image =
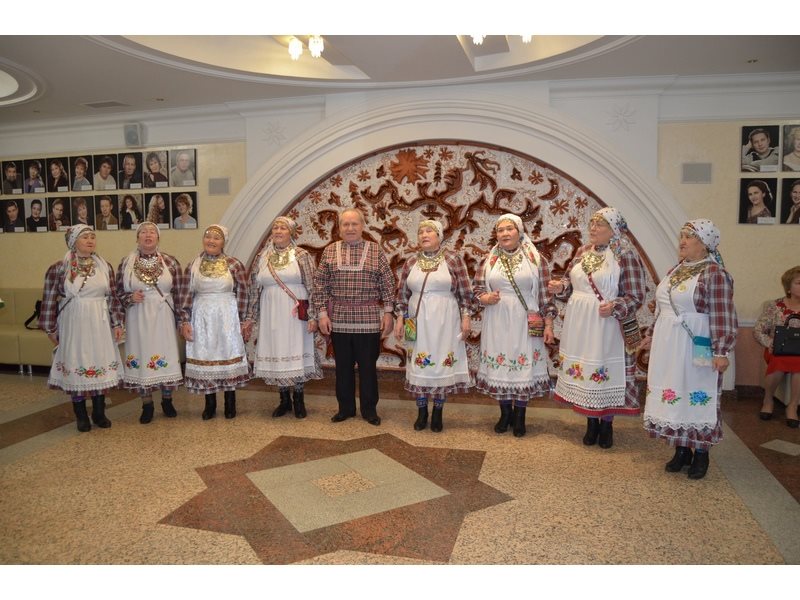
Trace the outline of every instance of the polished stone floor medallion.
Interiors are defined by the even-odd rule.
[[[483,451],[415,447],[388,433],[346,441],[281,436],[248,459],[197,468],[207,488],[159,522],[165,524],[243,536],[265,564],[293,563],[344,549],[441,563],[448,561],[465,515],[512,499],[478,480],[485,455]]]

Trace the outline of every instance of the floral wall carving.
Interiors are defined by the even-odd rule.
[[[359,208],[366,217],[365,237],[381,245],[395,274],[399,275],[406,257],[418,251],[416,232],[420,221],[431,217],[444,223],[445,245],[461,254],[472,277],[495,241],[493,229],[497,216],[511,211],[521,217],[530,236],[556,276],[560,276],[576,251],[584,242],[590,216],[608,203],[594,195],[575,177],[537,159],[506,148],[474,142],[446,140],[429,140],[385,148],[355,159],[318,179],[283,211],[298,223],[298,242],[318,260],[325,246],[338,238],[338,214],[347,207]],[[642,327],[651,326],[653,321],[655,280],[653,267],[632,231],[631,238],[639,250],[648,271],[648,297],[638,316]],[[391,337],[384,340],[379,367],[405,367],[405,352],[399,341]],[[477,368],[481,317],[479,313],[473,320],[473,335],[467,344],[471,368]],[[331,350],[320,337],[319,342],[324,364],[333,364]],[[639,376],[646,370],[646,356],[639,356]],[[558,357],[556,348],[550,351],[551,369]],[[561,318],[556,321],[556,338],[560,332]],[[267,242],[268,229],[258,248]]]

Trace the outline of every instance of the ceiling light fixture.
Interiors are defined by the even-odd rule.
[[[527,44],[531,42],[533,38],[533,35],[524,35],[522,36],[521,36],[523,43]]]
[[[310,53],[313,58],[319,58],[324,50],[324,45],[323,38],[318,35],[311,35],[308,41],[308,46]]]
[[[471,35],[474,44],[477,45],[482,45],[483,42],[486,36],[484,35]]]
[[[299,59],[303,52],[303,45],[301,41],[296,37],[292,37],[289,42],[288,51],[291,57],[295,61]]]

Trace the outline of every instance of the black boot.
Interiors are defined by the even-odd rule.
[[[665,470],[668,472],[680,472],[684,466],[691,465],[692,461],[692,450],[687,447],[677,446],[673,458],[665,464]]]
[[[508,429],[510,421],[512,416],[512,406],[509,404],[500,404],[500,408],[501,414],[500,418],[494,427],[495,433],[505,433]]]
[[[92,396],[92,413],[91,417],[94,424],[101,428],[107,428],[111,427],[111,422],[105,415],[105,399],[104,395]]]
[[[306,409],[304,403],[304,391],[299,391],[295,390],[293,394],[293,402],[294,414],[297,419],[301,419],[306,417],[307,415]]]
[[[526,420],[526,407],[514,407],[514,411],[513,434],[516,437],[523,437],[526,433],[525,418]]]
[[[583,444],[589,446],[594,445],[597,441],[600,429],[600,422],[598,418],[587,418],[587,429],[585,434],[583,438]]]
[[[76,417],[77,427],[78,431],[83,432],[87,432],[91,430],[91,423],[88,416],[86,406],[86,402],[83,398],[77,402],[72,402],[74,412]]]
[[[154,406],[153,402],[147,402],[142,404],[142,413],[139,419],[140,424],[147,424],[151,422],[154,414]]]
[[[224,415],[226,419],[230,419],[235,418],[236,414],[236,402],[235,391],[224,391]]]
[[[162,397],[161,405],[163,414],[169,418],[173,418],[177,417],[177,412],[172,403],[172,397],[164,398]]]
[[[423,407],[418,407],[418,416],[413,426],[414,430],[419,431],[423,430],[427,427],[429,414],[427,405]]]
[[[691,479],[702,479],[706,474],[709,464],[709,452],[698,452],[696,451],[690,467],[688,471],[688,477]]]
[[[280,417],[284,415],[288,412],[292,410],[292,403],[289,388],[284,390],[280,390],[279,394],[280,396],[280,402],[277,408],[273,411],[272,416],[274,418]]]
[[[211,419],[215,417],[217,403],[216,394],[217,393],[205,394],[205,408],[202,414],[202,419],[207,420]]]
[[[432,413],[431,422],[431,431],[436,432],[441,432],[443,428],[443,422],[442,418],[443,414],[443,406],[434,406]]]
[[[599,446],[604,449],[612,448],[613,444],[613,425],[611,421],[600,420],[599,429]]]

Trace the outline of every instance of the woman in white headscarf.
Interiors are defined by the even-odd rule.
[[[122,260],[117,270],[116,290],[126,314],[127,329],[124,368],[124,388],[138,391],[142,402],[142,413],[139,420],[142,424],[151,423],[154,413],[153,392],[160,389],[163,415],[176,418],[177,413],[172,403],[172,392],[183,382],[176,329],[186,318],[180,315],[184,284],[183,272],[177,259],[159,250],[160,230],[155,222],[146,221],[138,225],[136,232],[137,248]]]
[[[651,437],[660,437],[676,448],[674,456],[665,466],[667,472],[680,472],[683,467],[689,465],[688,477],[695,480],[704,477],[708,468],[709,448],[722,440],[720,401],[722,375],[729,365],[728,355],[734,348],[738,324],[733,299],[733,280],[725,269],[717,248],[720,240],[719,231],[710,220],[698,219],[686,223],[680,231],[679,252],[681,262],[671,269],[657,287],[656,296],[658,311],[652,337],[644,340],[643,347],[650,347],[647,395],[644,416],[644,427]]]
[[[497,433],[505,433],[511,423],[516,438],[526,434],[525,420],[529,398],[546,395],[550,388],[545,344],[554,343],[553,320],[558,313],[546,286],[550,276],[548,264],[541,256],[525,232],[521,218],[508,212],[498,218],[495,225],[497,242],[477,272],[473,288],[475,296],[483,307],[480,358],[475,387],[497,399],[500,407],[500,418],[494,428]]]
[[[48,383],[52,388],[61,389],[70,394],[79,432],[86,432],[92,429],[86,407],[86,396],[92,396],[91,421],[100,428],[109,428],[112,422],[105,416],[105,390],[117,388],[122,379],[123,372],[117,343],[123,338],[123,314],[115,292],[113,267],[96,253],[96,239],[93,227],[86,225],[76,225],[67,230],[65,238],[69,249],[63,259],[51,265],[46,273],[39,324],[56,347]]]
[[[606,449],[613,446],[613,415],[638,415],[640,411],[638,392],[635,380],[635,352],[640,341],[635,321],[631,323],[633,330],[622,331],[627,318],[634,318],[646,295],[646,273],[640,258],[627,237],[627,225],[619,210],[606,206],[591,217],[589,227],[589,244],[581,247],[567,268],[564,279],[550,281],[549,288],[560,300],[568,300],[560,340],[558,378],[554,398],[572,405],[573,410],[587,417],[587,430],[583,438],[584,445],[593,445],[599,441],[599,447]]]
[[[297,225],[290,217],[278,216],[272,224],[270,242],[256,257],[251,268],[248,305],[244,326],[245,342],[258,323],[254,368],[254,376],[263,378],[266,384],[278,386],[280,402],[271,415],[276,418],[293,411],[296,418],[305,418],[307,414],[304,402],[304,382],[313,379],[322,379],[321,363],[316,347],[314,334],[318,328],[316,311],[310,299],[313,286],[314,264],[312,256],[296,244]]]
[[[228,229],[215,223],[206,229],[203,236],[203,251],[186,268],[184,276],[187,282],[186,291],[183,297],[181,333],[186,340],[185,386],[191,393],[205,393],[205,408],[202,415],[204,421],[215,417],[217,403],[216,392],[224,390],[225,418],[236,417],[236,402],[235,389],[246,385],[250,378],[250,369],[245,349],[242,324],[247,306],[247,272],[239,260],[224,253],[224,246],[228,238]]]
[[[434,406],[431,421],[431,431],[441,432],[443,428],[442,413],[447,394],[466,393],[472,385],[465,343],[470,331],[470,316],[476,306],[465,264],[459,256],[442,248],[443,228],[439,221],[423,220],[418,227],[419,252],[406,260],[399,281],[396,305],[395,339],[404,341],[405,319],[415,319],[416,339],[407,341],[407,353],[405,389],[415,395],[419,414],[413,428],[418,431],[427,428],[429,400],[433,399]]]

